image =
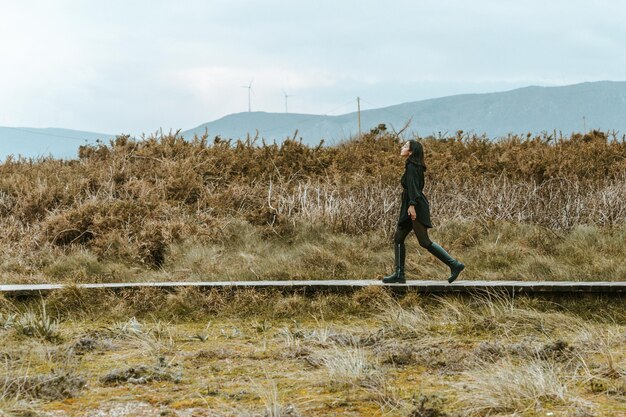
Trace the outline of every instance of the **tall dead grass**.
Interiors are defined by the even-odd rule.
[[[0,166],[0,220],[3,270],[18,276],[44,270],[62,255],[84,249],[99,261],[157,269],[164,268],[172,247],[193,238],[196,242],[226,242],[234,236],[228,225],[235,221],[263,228],[266,239],[289,237],[305,223],[323,224],[335,232],[359,236],[366,230],[390,235],[397,217],[403,163],[398,154],[401,140],[379,129],[336,146],[309,146],[291,138],[278,145],[252,139],[232,141],[216,137],[210,142],[206,136],[187,141],[175,134],[135,141],[123,135],[107,144],[80,147],[79,159],[69,161],[41,158],[35,160],[7,158]],[[584,224],[605,228],[624,225],[626,209],[626,141],[595,130],[585,135],[575,134],[567,138],[542,135],[535,137],[511,136],[497,140],[460,133],[448,138],[423,138],[428,167],[425,191],[432,204],[433,218],[438,225],[461,220],[484,225],[502,221],[538,225],[560,234]]]
[[[475,221],[481,223],[503,221],[525,223],[540,225],[554,231],[567,231],[580,224],[591,224],[603,227],[611,227],[623,224],[626,216],[626,171],[616,177],[603,179],[592,183],[575,178],[554,178],[541,183],[534,180],[513,180],[504,175],[494,178],[484,178],[475,182],[470,182],[459,179],[436,181],[426,186],[425,193],[431,202],[432,217],[440,224],[452,220]],[[400,201],[397,186],[385,185],[382,181],[373,181],[366,185],[357,187],[350,185],[338,186],[320,182],[299,183],[293,190],[274,186],[270,195],[271,206],[275,209],[274,217],[324,223],[341,232],[356,233],[372,230],[392,230],[399,214]],[[268,218],[268,222],[276,220]]]
[[[567,405],[573,409],[584,409],[592,407],[590,403],[572,394],[568,387],[569,377],[559,364],[538,360],[523,361],[518,363],[508,358],[504,358],[496,363],[477,365],[475,369],[466,371],[462,374],[463,382],[455,385],[458,389],[460,407],[468,416],[480,416],[504,413],[508,415],[521,415],[540,412],[556,405]]]

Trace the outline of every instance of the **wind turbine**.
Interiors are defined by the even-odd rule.
[[[252,86],[253,78],[247,86],[242,86],[242,88],[247,88],[248,90],[248,112],[251,112],[251,96]]]
[[[288,97],[293,95],[288,95],[285,91],[284,89],[282,90],[285,98],[285,113],[288,113]]]

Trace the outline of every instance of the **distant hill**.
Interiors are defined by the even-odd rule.
[[[51,155],[58,158],[76,158],[79,146],[88,143],[95,143],[96,139],[108,140],[114,137],[113,135],[57,128],[4,127],[0,126],[0,162],[4,161],[8,155],[31,157],[35,158],[39,156],[47,156]]]
[[[412,121],[409,131],[425,136],[439,132],[452,134],[458,130],[480,134],[485,133],[490,137],[498,137],[513,133],[534,133],[560,131],[565,135],[575,132],[582,132],[585,124],[586,129],[618,130],[626,134],[626,82],[601,81],[558,87],[540,87],[534,86],[496,93],[458,95],[406,103],[378,109],[361,111],[362,131],[366,131],[382,123],[394,126],[397,130],[411,117]],[[298,130],[298,136],[308,143],[318,143],[322,137],[330,143],[349,137],[357,132],[357,112],[336,116],[255,112],[230,115],[183,132],[184,137],[188,138],[208,132],[210,136],[220,135],[224,137],[243,138],[249,133],[253,136],[258,129],[260,138],[281,140]]]
[[[565,135],[585,129],[617,130],[626,134],[626,82],[601,81],[558,87],[527,87],[504,92],[480,94],[465,94],[405,103],[383,108],[361,111],[362,131],[366,131],[382,123],[399,129],[412,117],[412,122],[407,133],[417,133],[422,136],[439,133],[452,135],[458,130],[480,134],[486,133],[490,137],[498,137],[513,133],[521,134],[560,131]],[[261,138],[280,141],[293,135],[296,130],[307,144],[318,144],[322,138],[329,145],[357,134],[357,112],[336,116],[284,113],[246,112],[230,115],[183,132],[185,138],[190,139],[207,131],[210,137],[219,135],[225,138],[245,138],[247,134],[254,136],[257,130]],[[24,127],[16,128],[0,127],[0,162],[10,154],[31,157],[51,155],[60,158],[75,158],[80,145],[100,139],[107,141],[114,135],[53,128],[41,129]]]

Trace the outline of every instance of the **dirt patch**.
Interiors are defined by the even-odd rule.
[[[155,381],[170,381],[178,383],[182,380],[182,375],[178,372],[173,372],[164,367],[153,367],[145,365],[139,365],[137,366],[130,367],[123,369],[116,369],[100,378],[100,382],[106,385],[113,385],[126,383],[137,384],[144,384]]]
[[[389,342],[375,350],[377,356],[381,363],[385,364],[402,365],[407,365],[415,363],[414,352],[415,354],[415,347],[409,344],[400,342]]]
[[[560,362],[569,361],[575,357],[575,348],[566,341],[560,339],[545,344],[539,349],[537,353],[540,358],[548,360],[552,360]]]
[[[495,362],[506,354],[507,350],[505,346],[499,341],[486,341],[478,344],[472,351],[472,355],[476,360],[484,362]]]
[[[76,396],[86,385],[86,380],[71,373],[57,374],[54,373],[49,375],[21,376],[12,377],[6,376],[0,380],[0,388],[6,398],[19,398],[25,396],[32,399],[51,400],[62,400]]]

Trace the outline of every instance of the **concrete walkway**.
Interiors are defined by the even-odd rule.
[[[291,281],[230,281],[208,282],[154,282],[77,284],[77,288],[92,289],[116,289],[150,287],[172,289],[177,287],[220,288],[258,288],[263,289],[270,288],[290,290],[332,290],[337,291],[352,290],[368,286],[388,286],[398,290],[409,290],[426,293],[441,293],[486,292],[490,290],[502,290],[515,293],[553,293],[557,294],[576,293],[585,293],[626,294],[626,282],[589,281],[484,281],[462,280],[449,284],[444,280],[410,280],[405,284],[390,284],[385,285],[379,280],[295,280]],[[22,295],[45,292],[63,288],[64,284],[0,284],[0,293]]]

